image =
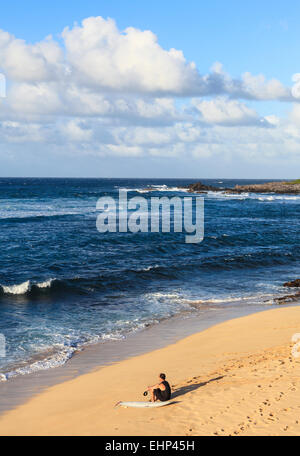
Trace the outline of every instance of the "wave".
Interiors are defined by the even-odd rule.
[[[0,284],[0,296],[11,296],[18,297],[25,296],[30,297],[47,296],[52,295],[54,296],[62,294],[66,296],[68,294],[89,294],[97,290],[104,289],[118,289],[124,281],[136,278],[132,283],[130,287],[139,286],[138,279],[145,280],[145,275],[151,274],[155,274],[157,270],[162,269],[161,273],[163,273],[164,268],[156,264],[151,266],[147,266],[143,268],[122,270],[113,274],[108,272],[94,276],[82,277],[78,276],[67,278],[53,278],[40,282],[35,282],[28,280],[19,284],[6,285]]]
[[[209,199],[226,200],[255,200],[263,202],[267,202],[296,201],[300,200],[300,196],[296,195],[291,196],[287,194],[279,195],[250,193],[246,192],[240,193],[226,193],[226,191],[220,189],[220,191],[210,191],[200,195]],[[144,193],[163,192],[188,192],[188,188],[180,187],[169,187],[166,185],[153,185],[143,189],[139,188],[122,188],[130,192]],[[197,193],[191,193],[190,196],[197,195]]]
[[[153,266],[150,266],[143,268],[137,270],[137,272],[147,272],[160,267],[157,264]]]
[[[43,370],[46,370],[62,366],[68,362],[71,358],[86,347],[98,343],[104,343],[107,341],[117,341],[126,338],[126,335],[131,334],[149,327],[160,322],[161,321],[150,317],[147,321],[128,321],[124,320],[118,323],[122,324],[123,331],[117,330],[113,332],[106,332],[102,334],[95,334],[88,337],[82,337],[72,341],[49,347],[49,349],[41,352],[34,357],[25,361],[7,366],[6,371],[0,372],[0,382],[4,382],[21,375],[29,374]]]
[[[269,201],[273,201],[277,202],[284,201],[295,201],[300,200],[300,196],[294,195],[293,196],[286,194],[279,195],[277,194],[263,194],[243,192],[244,193],[225,193],[227,192],[222,190],[217,192],[213,191],[208,191],[205,197],[212,199],[224,199],[243,200],[250,199],[248,200]]]
[[[281,201],[279,200],[288,201],[293,201],[300,200],[300,196],[294,196],[280,195],[272,196],[274,195],[271,195],[267,196],[259,196],[258,199],[260,201]]]
[[[86,276],[81,276],[58,278],[52,278],[39,282],[35,282],[28,280],[19,284],[5,285],[0,283],[0,299],[2,295],[10,296],[30,296],[69,295],[73,294],[78,295],[89,295],[90,293],[102,290],[118,290],[127,288],[129,282],[131,288],[140,288],[145,281],[168,280],[182,278],[185,273],[188,276],[192,273],[203,271],[207,271],[246,269],[294,263],[298,261],[298,257],[293,250],[293,246],[281,253],[276,248],[267,250],[258,246],[258,250],[250,252],[248,251],[242,254],[238,251],[225,254],[215,255],[208,255],[201,260],[197,259],[188,261],[184,259],[172,263],[162,264],[157,264],[146,266],[135,269],[123,269],[113,273],[108,271],[101,274]],[[211,242],[219,242],[223,245],[231,245],[232,241],[230,237],[226,236],[216,240],[211,238]]]
[[[101,334],[95,334],[88,337],[81,336],[64,343],[53,346],[46,351],[41,352],[33,358],[18,364],[7,366],[7,370],[0,373],[0,382],[5,382],[15,377],[62,366],[70,360],[75,355],[85,347],[92,344],[103,343],[109,340],[121,340],[125,338],[127,334],[136,332],[158,323],[175,315],[183,315],[187,312],[214,310],[219,309],[222,305],[227,305],[231,303],[236,306],[239,302],[245,302],[249,304],[274,304],[274,300],[275,294],[262,294],[243,296],[226,296],[218,298],[208,297],[206,299],[196,300],[186,298],[181,293],[163,292],[154,292],[144,297],[156,301],[161,306],[166,300],[172,303],[172,308],[167,315],[156,318],[154,316],[139,320],[125,320],[119,321],[120,328],[113,332],[108,331]],[[49,281],[41,282],[39,288],[48,288]]]
[[[74,347],[68,347],[70,348],[63,349],[52,355],[40,360],[30,363],[30,361],[27,365],[10,370],[5,373],[0,373],[0,381],[6,381],[12,378],[20,375],[24,375],[35,372],[52,368],[55,368],[63,365],[72,357],[75,352],[80,350],[80,348]]]
[[[255,302],[260,301],[266,302],[264,298],[274,298],[274,293],[267,293],[269,294],[264,293],[266,294],[261,294],[241,296],[229,296],[217,298],[209,298],[201,300],[186,300],[186,303],[196,307],[199,305],[218,304],[245,302],[245,301],[251,303]]]
[[[27,221],[38,221],[50,219],[52,220],[70,217],[81,216],[95,215],[96,211],[96,207],[88,207],[90,208],[85,208],[81,210],[71,211],[60,211],[49,213],[49,211],[42,211],[37,213],[28,211],[17,211],[13,212],[9,211],[4,211],[0,212],[0,221],[13,222],[21,222],[23,223]]]
[[[38,283],[33,283],[29,280],[24,282],[20,284],[10,285],[11,286],[0,285],[0,290],[3,294],[18,295],[24,295],[29,293],[33,290],[38,289],[44,289],[51,288],[52,283],[57,279],[48,279],[48,280]]]
[[[129,192],[145,193],[162,192],[188,192],[188,189],[183,187],[168,187],[168,186],[164,184],[165,185],[148,185],[147,187],[143,188],[119,188],[119,189],[128,191]]]

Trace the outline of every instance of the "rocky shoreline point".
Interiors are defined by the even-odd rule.
[[[274,303],[279,304],[287,304],[293,302],[299,302],[300,300],[300,293],[299,291],[296,293],[287,295],[277,298],[274,299]],[[295,279],[297,280],[290,281],[283,284],[284,287],[295,288],[300,288],[300,279]]]
[[[209,191],[232,193],[266,193],[289,194],[300,194],[300,180],[295,181],[284,181],[270,182],[259,184],[236,185],[235,187],[231,188],[222,188],[206,185],[201,182],[191,184],[187,187],[189,192],[194,193],[205,193]]]
[[[283,286],[286,287],[300,287],[300,279],[298,279],[288,282],[284,283]]]

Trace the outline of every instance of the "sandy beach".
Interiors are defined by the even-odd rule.
[[[221,323],[164,348],[119,362],[52,387],[17,408],[2,415],[0,421],[0,435],[105,435],[109,436],[128,435],[149,435],[153,436],[172,435],[178,436],[203,435],[298,435],[300,431],[299,421],[300,401],[300,358],[292,357],[291,350],[294,344],[291,339],[294,334],[300,332],[300,307],[287,307],[273,309]],[[134,409],[113,407],[120,400],[143,400],[143,392],[147,385],[155,383],[159,372],[165,372],[173,388],[174,404],[157,409]]]

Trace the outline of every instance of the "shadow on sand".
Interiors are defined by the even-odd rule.
[[[223,376],[218,376],[220,377],[213,378],[205,382],[198,383],[196,384],[192,384],[185,386],[179,388],[175,390],[172,394],[172,399],[174,399],[185,394],[189,392],[194,391],[206,385],[211,382],[220,380],[225,377]]]

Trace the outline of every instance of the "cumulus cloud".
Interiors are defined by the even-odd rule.
[[[226,94],[236,97],[256,99],[280,99],[284,100],[290,98],[290,90],[286,88],[277,80],[266,81],[263,75],[254,76],[246,72],[241,79],[234,79],[224,72],[221,64],[217,63],[212,67],[211,73],[201,76],[194,62],[188,62],[181,51],[175,49],[165,50],[158,44],[157,37],[150,31],[143,31],[130,27],[123,32],[119,30],[112,19],[105,20],[101,17],[92,17],[84,20],[81,25],[75,25],[72,29],[66,28],[63,33],[66,50],[66,57],[78,82],[100,89],[157,94],[171,94],[175,96],[196,96]]]
[[[254,76],[247,72],[242,75],[242,85],[245,95],[248,94],[249,99],[264,100],[274,100],[291,101],[291,93],[290,89],[284,87],[279,81],[275,79],[271,79],[270,81],[266,81],[264,75],[260,75]]]
[[[48,80],[57,79],[59,75],[64,69],[63,55],[63,51],[58,43],[54,42],[51,37],[47,38],[43,41],[32,45],[27,43],[23,40],[17,39],[12,35],[4,31],[0,30],[0,61],[1,69],[8,78],[14,81],[29,82],[50,81]]]
[[[67,28],[62,32],[65,43],[67,60],[71,65],[75,77],[82,84],[86,84],[98,88],[133,92],[154,93],[164,93],[180,94],[191,86],[195,86],[199,77],[195,64],[186,61],[182,52],[174,49],[166,51],[158,44],[156,36],[150,31],[143,31],[130,27],[121,33],[112,19],[105,20],[101,17],[91,17],[83,21],[81,26],[75,26],[71,29]]]
[[[5,102],[0,103],[0,120],[13,119],[44,122],[62,117],[72,117],[101,118],[114,123],[154,125],[168,125],[188,117],[182,110],[178,110],[174,99],[168,98],[149,98],[116,94],[98,93],[86,88],[81,88],[74,84],[67,85],[54,82],[42,82],[36,84],[22,83],[14,84],[9,88]]]
[[[233,126],[236,125],[258,125],[261,120],[255,110],[248,107],[244,104],[236,100],[229,100],[220,97],[213,100],[206,100],[196,99],[192,100],[192,103],[195,108],[200,114],[202,119],[207,123]]]
[[[160,46],[156,35],[149,30],[143,31],[129,26],[123,31],[119,30],[114,20],[100,17],[91,17],[82,21],[81,25],[75,25],[71,28],[67,27],[62,33],[63,46],[49,37],[42,41],[34,44],[29,44],[0,29],[0,68],[11,81],[32,84],[58,81],[60,85],[76,85],[81,89],[90,89],[97,93],[110,91],[134,94],[166,97],[173,96],[193,96],[228,95],[234,98],[240,98],[264,100],[287,100],[292,96],[290,89],[286,88],[277,80],[266,81],[263,75],[254,76],[247,72],[239,79],[234,79],[223,70],[222,65],[218,63],[213,66],[211,72],[205,75],[200,74],[194,62],[188,62],[181,50],[172,49],[166,50]]]
[[[55,151],[78,154],[125,157],[182,157],[186,155],[196,158],[249,153],[248,158],[277,155],[284,149],[295,156],[299,155],[300,135],[300,73],[294,75],[292,88],[285,87],[276,79],[266,80],[263,75],[253,75],[247,71],[238,78],[228,75],[220,63],[216,63],[207,74],[201,74],[194,63],[187,61],[181,50],[163,49],[154,33],[130,27],[121,31],[113,20],[99,17],[86,18],[80,25],[64,29],[59,42],[50,37],[38,43],[30,44],[0,29],[0,69],[6,76],[8,83],[7,97],[0,100],[0,143],[7,145],[38,144],[41,150],[50,148]],[[252,100],[261,101],[266,100],[289,101],[295,102],[289,118],[284,122],[272,113],[262,116],[250,106]]]

